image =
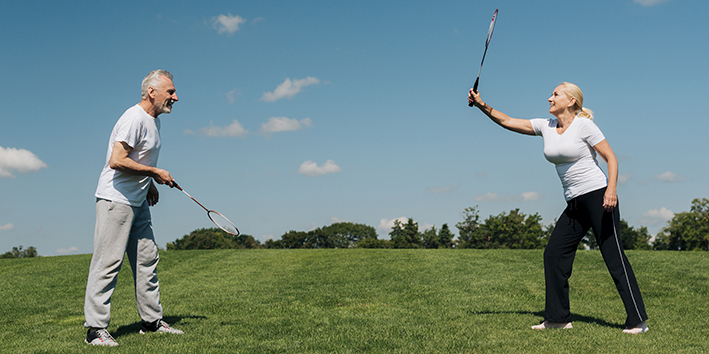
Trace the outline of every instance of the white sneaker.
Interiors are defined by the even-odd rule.
[[[538,325],[532,326],[531,328],[536,330],[551,329],[569,329],[573,328],[572,323],[570,322],[560,322],[544,321],[544,322]]]
[[[93,328],[88,331],[86,336],[85,343],[92,345],[101,346],[109,346],[114,347],[119,345],[106,329],[95,329]]]
[[[180,330],[172,328],[168,323],[162,320],[157,321],[152,323],[143,323],[140,330],[140,334],[144,334],[148,332],[166,333],[177,334],[184,334],[184,332]]]
[[[627,328],[622,331],[623,333],[634,334],[638,334],[643,333],[648,331],[649,329],[647,326],[646,321],[644,321],[640,323],[635,327],[631,328]]]

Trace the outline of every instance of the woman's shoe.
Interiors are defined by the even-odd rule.
[[[571,322],[560,322],[544,321],[544,322],[538,325],[533,326],[530,328],[537,330],[550,329],[554,328],[555,329],[569,329],[573,328],[573,327]]]
[[[634,334],[638,334],[643,333],[648,331],[649,329],[647,326],[646,321],[644,321],[632,328],[627,328],[623,330],[623,333]]]

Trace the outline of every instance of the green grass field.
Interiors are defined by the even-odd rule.
[[[121,346],[117,348],[94,348],[83,343],[83,300],[90,255],[0,260],[0,353],[69,353],[86,352],[149,353],[577,353],[709,353],[709,252],[628,251],[628,256],[636,272],[650,318],[650,331],[640,335],[621,334],[625,316],[621,301],[598,251],[579,251],[570,285],[574,329],[534,331],[529,327],[542,321],[544,298],[542,251],[480,250],[227,250],[162,252],[158,273],[166,320],[186,333],[182,336],[137,333],[141,324],[136,310],[130,268],[125,262],[112,303],[112,322],[109,329]]]

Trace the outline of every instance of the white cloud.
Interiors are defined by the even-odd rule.
[[[670,210],[664,207],[658,209],[652,209],[644,213],[641,222],[652,225],[663,224],[670,220],[674,217],[674,213]]]
[[[299,121],[295,119],[290,119],[286,117],[271,117],[267,122],[262,124],[259,130],[260,134],[266,135],[270,133],[289,131],[298,130],[304,127],[308,127],[312,126],[312,121],[309,117]]]
[[[9,223],[5,225],[0,225],[0,230],[10,230],[14,229],[14,224],[10,223]]]
[[[301,79],[292,81],[288,78],[282,83],[272,92],[267,92],[263,94],[260,100],[269,102],[273,102],[279,99],[286,97],[290,99],[297,93],[301,92],[302,88],[315,84],[319,84],[320,80],[316,78],[312,77],[306,77],[305,79]]]
[[[398,218],[390,219],[380,219],[380,222],[377,228],[379,232],[388,234],[392,229],[396,220],[397,220],[403,225],[407,224],[409,218],[403,216]],[[425,224],[419,224],[418,228],[419,232],[424,232],[422,231],[428,230],[436,226],[433,224],[427,223]]]
[[[620,185],[624,185],[625,184],[633,177],[633,174],[622,174],[618,175],[618,182]]]
[[[230,91],[226,93],[226,97],[229,102],[233,104],[241,94],[241,93],[240,89],[236,88],[236,89]]]
[[[653,6],[665,2],[669,0],[634,0],[634,2],[644,6]]]
[[[67,254],[80,251],[79,250],[79,248],[75,246],[71,246],[73,247],[65,248],[61,248],[56,251],[57,254]]]
[[[502,201],[506,201],[509,200],[509,197],[500,197],[495,193],[488,192],[488,193],[483,194],[476,197],[474,199],[479,202]]]
[[[531,191],[529,192],[525,192],[521,194],[522,201],[525,202],[532,201],[536,201],[540,199],[541,197],[541,195],[540,194],[536,192]]]
[[[405,224],[408,222],[408,218],[402,216],[402,217],[391,219],[380,219],[380,222],[377,228],[380,232],[388,234],[392,229],[394,225],[395,220],[397,220],[403,224]]]
[[[671,183],[676,182],[682,181],[685,179],[684,177],[672,172],[668,171],[661,174],[656,174],[655,173],[654,178],[659,181]]]
[[[333,173],[340,172],[341,168],[332,160],[327,160],[323,165],[319,167],[314,161],[309,160],[302,163],[297,172],[305,175],[310,177],[323,175]]]
[[[239,30],[240,25],[246,22],[245,19],[237,15],[231,15],[230,13],[227,15],[220,15],[212,18],[212,24],[214,28],[218,30],[218,33],[225,33],[232,34]]]
[[[428,230],[435,226],[434,224],[426,223],[427,224],[419,225],[419,231],[423,231]],[[407,221],[408,223],[408,220]]]
[[[13,171],[21,173],[26,173],[35,172],[42,168],[48,168],[48,166],[33,153],[25,149],[7,148],[0,147],[0,178],[10,178],[15,177]]]
[[[200,133],[205,136],[210,137],[239,137],[244,136],[248,134],[248,130],[245,129],[237,120],[233,120],[232,124],[224,127],[220,127],[212,126],[204,127],[200,129]],[[186,131],[187,134],[191,133],[191,131]]]
[[[341,219],[337,217],[331,217],[330,220],[331,224],[340,223],[352,222],[350,220],[346,219]]]

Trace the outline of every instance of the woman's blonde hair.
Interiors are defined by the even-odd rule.
[[[593,120],[593,111],[587,108],[583,107],[583,94],[580,88],[576,85],[568,82],[564,82],[559,85],[564,87],[564,91],[569,98],[575,98],[576,102],[575,106],[574,106],[576,113],[579,117],[584,117]]]

